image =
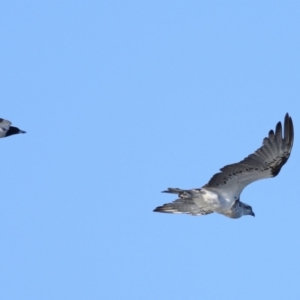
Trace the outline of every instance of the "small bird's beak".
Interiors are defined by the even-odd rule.
[[[19,133],[26,133],[26,131],[19,130]]]

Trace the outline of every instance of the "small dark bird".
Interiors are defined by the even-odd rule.
[[[10,125],[13,124],[10,121],[0,118],[0,138],[7,137],[16,134],[25,133],[27,132],[23,131],[16,127]]]

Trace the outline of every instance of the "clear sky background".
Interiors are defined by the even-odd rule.
[[[1,116],[28,133],[2,139],[0,222],[0,292],[2,300],[69,299],[175,299],[300,299],[300,254],[299,143],[300,125],[300,1],[163,1],[4,1],[0,3],[1,70],[0,74]],[[252,206],[256,216],[233,220],[217,214],[201,217],[152,213],[155,207],[174,200],[174,196],[160,193],[168,187],[193,188],[202,186],[223,166],[240,160],[261,146],[262,140],[278,121],[283,121],[286,111],[293,117],[295,129],[295,145],[290,159],[277,178],[256,182],[243,192],[241,199]]]

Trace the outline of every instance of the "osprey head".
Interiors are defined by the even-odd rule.
[[[251,206],[244,203],[240,202],[240,206],[242,210],[244,216],[245,215],[251,215],[251,216],[255,217],[255,215],[253,211]]]

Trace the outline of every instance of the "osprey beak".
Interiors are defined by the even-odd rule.
[[[251,212],[250,215],[254,217],[255,217],[255,216],[254,212]]]

